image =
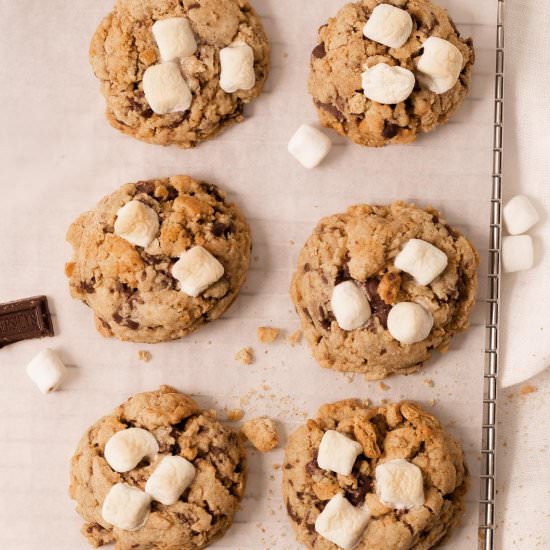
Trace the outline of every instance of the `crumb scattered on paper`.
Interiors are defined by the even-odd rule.
[[[265,344],[270,344],[276,341],[280,334],[280,329],[272,327],[258,327],[257,332],[257,337],[260,343]]]
[[[148,362],[151,360],[152,356],[151,352],[145,350],[142,350],[138,351],[138,356],[139,360],[146,362]]]
[[[389,386],[383,382],[379,382],[379,388],[384,391],[388,391],[390,388],[390,386]]]
[[[232,409],[227,412],[227,419],[230,421],[237,421],[241,420],[244,416],[245,414],[244,410],[240,409]]]
[[[520,387],[519,393],[521,396],[525,396],[536,392],[537,388],[531,385],[527,384]]]
[[[435,385],[434,381],[430,379],[424,379],[423,382],[427,387],[433,388]]]
[[[301,341],[302,335],[302,330],[298,329],[287,337],[287,341],[291,346],[295,346],[296,345]]]
[[[252,348],[248,347],[242,349],[235,354],[235,360],[242,363],[243,364],[248,365],[252,364],[254,360],[254,356]]]
[[[279,470],[281,468],[281,464],[276,463],[272,465],[272,468],[275,470]]]
[[[267,452],[277,447],[279,443],[279,437],[274,420],[265,417],[261,417],[245,422],[241,429],[241,433],[245,436],[256,449],[262,452]]]

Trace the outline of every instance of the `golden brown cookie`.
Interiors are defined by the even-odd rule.
[[[431,356],[432,350],[446,351],[455,333],[468,328],[468,316],[474,304],[477,286],[477,270],[479,259],[476,251],[467,238],[451,227],[437,210],[430,208],[423,209],[401,202],[396,202],[389,206],[360,205],[351,207],[344,213],[327,217],[321,220],[301,251],[291,287],[291,295],[314,357],[324,367],[340,371],[362,372],[370,379],[381,379],[393,373],[405,374],[417,371]],[[410,274],[395,268],[394,259],[411,239],[420,239],[432,244],[447,256],[448,264],[445,270],[428,285],[419,284]],[[388,316],[393,307],[400,302],[413,302],[422,306],[433,317],[433,327],[426,338],[413,344],[404,344],[394,338],[388,330]],[[353,282],[370,304],[372,314],[364,325],[352,330],[343,330],[336,320],[331,303],[335,286],[347,281]]]
[[[173,550],[182,548],[196,550],[203,548],[222,536],[230,526],[235,512],[243,496],[246,478],[246,454],[236,432],[218,422],[210,411],[202,411],[192,399],[167,386],[162,386],[158,391],[137,394],[89,428],[81,440],[72,459],[70,490],[70,497],[77,502],[77,510],[85,522],[82,532],[94,547],[115,542],[117,549]],[[142,491],[163,458],[170,456],[183,457],[195,467],[194,479],[175,504],[165,505],[152,498],[145,525],[135,530],[127,530],[113,526],[103,519],[102,509],[105,498],[115,484],[122,483]],[[152,434],[158,444],[158,453],[141,461],[136,467],[125,473],[115,472],[105,458],[105,446],[113,435],[129,428],[139,428]]]
[[[250,261],[251,239],[248,225],[237,206],[226,201],[225,193],[215,186],[186,176],[176,176],[170,178],[146,181],[123,185],[119,190],[103,199],[94,210],[84,213],[70,227],[67,237],[74,250],[73,258],[66,266],[72,296],[83,301],[94,311],[97,330],[105,336],[136,342],[153,343],[180,338],[221,316],[234,300],[244,282]],[[224,273],[197,296],[188,295],[175,275],[174,267],[184,253],[197,247],[206,250],[220,265]],[[152,241],[146,246],[135,245],[116,232],[120,209],[129,203],[146,206],[146,210],[158,224],[150,234]]]
[[[283,498],[291,524],[299,541],[308,548],[316,550],[335,550],[339,547],[319,534],[316,529],[316,521],[331,499],[339,493],[352,507],[367,511],[370,516],[355,548],[359,550],[428,550],[442,540],[459,520],[463,512],[467,473],[461,446],[454,438],[445,432],[437,419],[412,402],[404,402],[377,407],[369,406],[358,400],[347,400],[322,406],[315,420],[309,420],[288,439],[283,469]],[[382,502],[377,484],[376,466],[398,459],[404,460],[420,469],[423,483],[424,503],[413,507],[396,509],[393,505]],[[335,430],[358,444],[361,449],[350,475],[342,475],[319,467],[317,460],[321,441],[328,430]]]
[[[101,83],[101,89],[107,103],[106,116],[110,124],[119,131],[146,142],[163,145],[173,144],[187,149],[215,135],[225,127],[244,120],[243,107],[260,94],[268,73],[269,45],[260,20],[246,0],[117,0],[114,9],[102,21],[92,39],[90,47],[90,59],[94,73]],[[156,21],[182,16],[189,21],[197,43],[197,50],[193,55],[175,60],[192,94],[192,102],[189,111],[155,115],[144,95],[143,78],[146,69],[161,62],[159,51],[151,29]],[[244,42],[253,49],[256,84],[250,89],[226,93],[220,86],[220,51],[234,42]]]
[[[464,100],[470,88],[474,53],[471,39],[464,39],[444,9],[427,0],[362,0],[346,5],[319,30],[319,43],[312,52],[309,88],[322,124],[364,146],[382,146],[392,143],[408,143],[414,141],[418,134],[430,131],[447,121]],[[417,65],[424,44],[430,36],[445,39],[458,48],[463,59],[462,68],[457,82],[451,89],[443,93],[436,93],[419,83]],[[382,104],[367,98],[364,92],[362,80],[363,70],[382,63],[407,69],[416,75],[416,84],[408,98],[395,104]],[[412,19],[412,31],[404,46],[393,48],[365,37],[363,30],[373,11],[379,4],[388,4],[407,11]]]

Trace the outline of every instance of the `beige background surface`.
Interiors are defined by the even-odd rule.
[[[399,198],[440,207],[450,222],[469,234],[481,251],[484,275],[490,186],[495,3],[472,0],[445,0],[461,30],[475,39],[477,58],[472,95],[449,125],[409,146],[395,146],[381,150],[361,149],[331,134],[336,147],[320,169],[308,173],[286,153],[286,142],[300,123],[317,121],[306,88],[309,53],[316,41],[316,29],[344,3],[339,0],[255,0],[273,45],[272,69],[266,93],[247,110],[248,121],[193,151],[148,146],[116,133],[103,119],[103,101],[87,61],[88,41],[101,17],[111,8],[111,1],[0,0],[0,99],[4,107],[0,145],[3,157],[0,185],[0,302],[45,292],[54,311],[57,337],[43,341],[28,341],[0,350],[0,547],[12,550],[36,549],[77,550],[88,547],[79,533],[80,522],[67,495],[68,462],[79,438],[88,425],[131,395],[167,383],[196,396],[201,403],[221,409],[236,407],[244,397],[248,419],[259,413],[275,416],[286,434],[324,402],[355,396],[375,401],[405,397],[423,401],[438,400],[433,409],[463,442],[473,479],[464,523],[446,547],[457,550],[474,548],[477,538],[478,453],[480,432],[485,309],[480,304],[472,319],[473,328],[419,375],[388,380],[389,391],[382,391],[376,384],[319,369],[304,344],[294,348],[282,342],[268,347],[256,343],[255,330],[260,325],[274,325],[292,333],[299,326],[286,291],[299,248],[320,217],[359,202],[386,202]],[[222,319],[181,342],[155,346],[130,345],[103,339],[93,330],[90,310],[70,299],[62,267],[71,254],[63,236],[72,220],[122,183],[183,172],[224,186],[244,209],[251,222],[254,239],[254,260],[245,289],[230,312]],[[233,528],[215,548],[298,548],[281,507],[279,471],[272,468],[283,461],[281,451],[262,456],[250,453],[251,472],[246,499]],[[43,397],[25,375],[25,364],[45,346],[55,348],[72,368],[62,391]],[[233,354],[247,344],[254,347],[258,361],[247,367],[234,363]],[[154,358],[148,365],[137,360],[139,349],[150,349]],[[435,381],[433,389],[422,383],[426,378]]]

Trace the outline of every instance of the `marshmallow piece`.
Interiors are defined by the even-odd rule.
[[[184,58],[193,55],[197,49],[197,45],[193,31],[188,20],[182,17],[175,17],[156,21],[153,26],[152,31],[160,53],[162,61],[171,61],[180,58]]]
[[[518,195],[514,197],[504,206],[503,213],[504,220],[508,231],[511,235],[518,235],[526,232],[539,221],[539,215],[536,209],[530,200],[526,196]]]
[[[135,531],[144,526],[148,518],[151,500],[150,496],[139,489],[124,483],[118,483],[112,486],[104,501],[102,508],[102,517],[108,523],[118,528],[129,531]]]
[[[158,216],[152,208],[137,200],[132,200],[119,209],[117,213],[117,217],[114,226],[114,232],[118,235],[134,245],[146,248],[155,238],[159,230],[159,221]]]
[[[509,273],[527,270],[533,267],[534,263],[534,250],[533,239],[528,235],[519,235],[515,236],[504,236],[502,242],[502,265],[504,272]]]
[[[50,349],[45,349],[35,356],[27,366],[26,370],[28,375],[38,387],[42,393],[46,394],[54,391],[58,388],[66,373],[66,367],[56,353]]]
[[[104,456],[107,462],[114,471],[122,473],[127,472],[136,467],[143,458],[148,457],[152,457],[158,453],[159,447],[155,437],[149,431],[139,428],[129,428],[117,432],[107,441],[104,451]]]
[[[182,253],[179,259],[174,265],[172,269],[172,276],[180,282],[181,291],[192,297],[196,297],[221,278],[224,273],[224,267],[211,253],[201,246],[196,246]]]
[[[337,285],[333,291],[331,301],[331,307],[338,324],[343,330],[350,331],[364,326],[371,316],[371,309],[370,304],[364,292],[352,281],[346,281]]]
[[[381,4],[375,7],[363,30],[364,36],[369,39],[382,44],[391,48],[399,48],[405,44],[409,38],[413,28],[413,23],[412,18],[408,12],[389,4]]]
[[[384,63],[380,63],[370,68],[367,68],[362,74],[362,85],[365,96],[373,101],[383,104],[396,104],[406,100],[413,91],[415,83],[415,78],[413,73],[405,68],[397,66],[391,66]]]
[[[388,330],[393,338],[403,344],[413,344],[422,341],[428,337],[433,326],[433,318],[431,313],[418,304],[413,302],[402,302],[397,304],[390,310],[387,321]]]
[[[394,261],[395,267],[413,276],[418,284],[425,286],[434,281],[446,268],[448,264],[448,258],[445,253],[430,243],[419,239],[411,239],[405,245]]]
[[[328,429],[325,433],[321,441],[318,453],[317,460],[318,466],[323,469],[332,471],[342,475],[350,475],[357,457],[363,452],[362,445],[337,431]]]
[[[463,64],[463,57],[459,49],[451,43],[443,39],[436,37],[430,37],[422,44],[423,54],[419,59],[417,65],[418,72],[417,76],[420,82],[431,91],[436,93],[441,94],[451,89],[457,83]]]
[[[328,154],[332,147],[332,143],[329,137],[317,129],[307,124],[302,124],[295,133],[288,144],[288,151],[295,158],[307,169],[312,169],[319,165]]]
[[[420,506],[425,503],[422,472],[419,467],[404,459],[394,459],[377,466],[375,471],[377,492],[383,504],[395,509],[410,509]]]
[[[351,550],[358,542],[365,529],[370,518],[370,514],[366,506],[360,507],[355,507],[339,492],[329,501],[315,522],[315,529],[321,536],[337,545],[345,550]]]
[[[220,86],[226,93],[232,93],[238,90],[250,90],[255,86],[256,78],[254,68],[254,51],[249,45],[243,42],[234,42],[229,46],[220,50],[220,63],[221,67],[220,82]]]
[[[192,463],[180,456],[166,456],[162,460],[151,476],[148,479],[145,486],[145,492],[155,500],[160,502],[165,505],[171,505],[176,503],[185,490],[192,482],[195,476],[196,470]]]
[[[192,95],[190,90],[181,73],[177,63],[169,62],[151,66],[147,68],[143,76],[143,88],[146,99],[152,110],[157,114],[162,115],[175,112],[184,112],[188,110],[191,105],[192,99]]]

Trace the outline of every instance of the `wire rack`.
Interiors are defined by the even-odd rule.
[[[479,550],[495,550],[495,506],[496,488],[495,484],[496,466],[496,428],[499,356],[499,317],[501,260],[500,256],[502,236],[502,172],[503,138],[504,80],[504,0],[497,0],[496,72],[495,81],[492,190],[490,220],[489,277],[487,308],[484,384],[482,440],[482,459],[480,481],[481,488],[480,497]]]

